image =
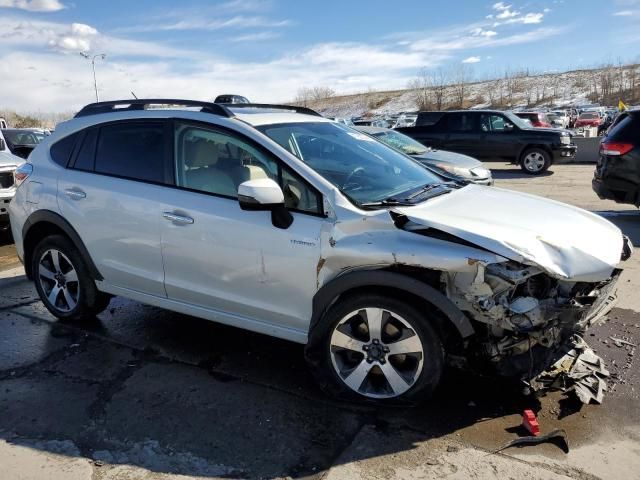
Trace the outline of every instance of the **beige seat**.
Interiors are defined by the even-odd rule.
[[[237,197],[237,188],[230,175],[223,170],[217,167],[218,161],[218,149],[215,143],[203,140],[196,143],[188,154],[185,163],[188,169],[185,173],[185,187],[208,192]]]

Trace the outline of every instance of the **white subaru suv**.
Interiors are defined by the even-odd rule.
[[[446,360],[478,369],[488,369],[527,381],[612,307],[619,263],[631,254],[629,242],[613,224],[589,212],[549,200],[496,188],[448,183],[407,156],[355,130],[300,107],[250,104],[224,105],[192,101],[160,99],[105,102],[87,105],[71,120],[60,124],[18,170],[19,186],[9,211],[18,253],[46,308],[59,319],[82,320],[105,310],[112,295],[118,295],[163,308],[306,344],[305,355],[321,386],[335,395],[377,401],[416,401],[429,395],[439,382]]]

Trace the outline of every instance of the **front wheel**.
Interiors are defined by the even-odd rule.
[[[60,319],[74,321],[93,317],[107,308],[111,297],[97,290],[95,283],[89,273],[85,263],[80,253],[69,239],[61,235],[54,235],[45,238],[36,246],[32,259],[31,270],[38,294],[46,308],[55,316]]]
[[[442,344],[438,335],[429,323],[429,312],[419,312],[413,307],[395,299],[379,295],[360,294],[338,302],[323,317],[311,333],[306,351],[308,360],[321,387],[330,394],[343,398],[381,402],[416,402],[429,397],[439,383],[442,372],[444,355]]]
[[[546,171],[551,166],[551,158],[548,152],[542,149],[536,148],[532,148],[527,150],[522,154],[520,164],[523,171],[528,174],[533,175],[537,175]]]

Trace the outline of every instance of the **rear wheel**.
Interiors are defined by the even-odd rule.
[[[346,299],[333,306],[321,320],[310,335],[307,356],[319,384],[329,393],[338,397],[377,402],[415,402],[427,398],[438,385],[443,369],[443,348],[438,335],[429,324],[428,312],[419,313],[415,308],[395,299],[379,295],[361,294]]]
[[[536,148],[532,148],[527,150],[523,153],[520,161],[521,169],[526,173],[532,175],[537,175],[546,171],[551,164],[551,158],[548,152],[542,149]]]
[[[44,239],[36,246],[32,259],[31,272],[39,295],[46,308],[55,316],[61,319],[74,321],[93,317],[104,310],[108,305],[111,297],[97,290],[94,280],[89,274],[85,263],[77,249],[69,239],[61,235],[53,235]]]

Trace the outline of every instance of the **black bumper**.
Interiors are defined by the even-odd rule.
[[[597,194],[600,199],[612,200],[618,203],[629,204],[637,206],[640,206],[640,186],[631,182],[621,179],[609,179],[605,180],[595,176],[592,182],[592,189]]]
[[[575,157],[577,153],[577,145],[573,144],[566,145],[562,144],[564,145],[554,147],[552,150],[553,158],[553,162],[560,162]]]

